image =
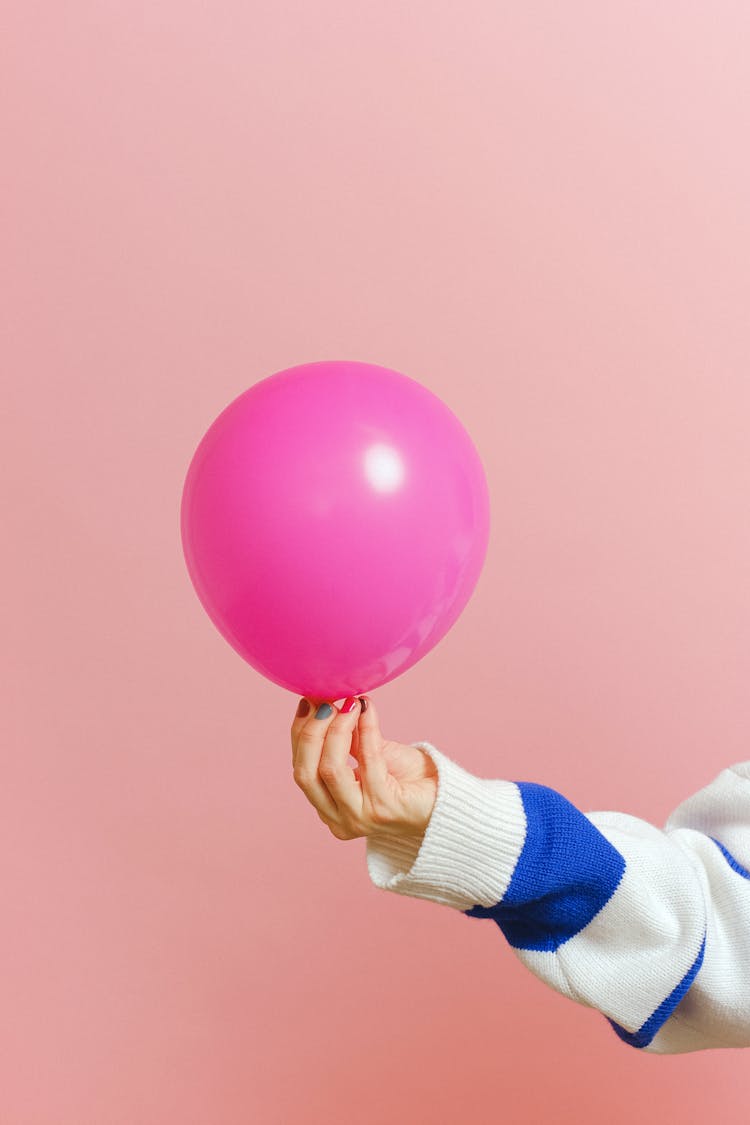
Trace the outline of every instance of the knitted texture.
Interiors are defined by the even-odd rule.
[[[624,1044],[652,1053],[675,1054],[713,1048],[750,1046],[750,761],[727,767],[706,787],[680,803],[662,829],[624,812],[581,812],[558,791],[536,783],[486,779],[472,775],[428,742],[416,742],[434,761],[438,774],[436,803],[422,839],[367,838],[366,860],[370,879],[379,889],[428,900],[495,923],[518,959],[546,984],[575,1002],[598,1010]]]

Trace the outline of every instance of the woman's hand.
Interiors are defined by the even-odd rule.
[[[390,835],[412,837],[423,837],[434,806],[437,792],[437,769],[431,757],[424,750],[384,739],[380,731],[376,710],[369,696],[347,698],[340,710],[331,703],[302,699],[291,728],[293,778],[337,839],[348,840],[364,836]],[[357,763],[356,769],[347,764],[350,753]]]

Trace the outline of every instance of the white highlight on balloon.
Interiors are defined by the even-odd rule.
[[[405,466],[402,459],[396,450],[386,444],[374,444],[365,451],[364,461],[365,473],[369,482],[377,492],[393,492],[401,486],[405,477]]]

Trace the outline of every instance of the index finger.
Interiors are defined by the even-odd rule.
[[[291,728],[292,765],[294,769],[296,763],[296,759],[299,735],[311,710],[317,707],[318,701],[308,696],[303,696],[299,701],[298,707]]]

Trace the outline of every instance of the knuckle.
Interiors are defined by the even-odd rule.
[[[354,837],[350,830],[341,825],[333,825],[330,829],[335,838],[344,841],[353,839]]]
[[[293,777],[296,784],[301,788],[306,788],[310,783],[312,779],[308,771],[296,766],[293,771]]]
[[[319,768],[319,774],[324,781],[335,781],[338,777],[340,772],[339,768],[336,764],[329,761],[322,761]]]

